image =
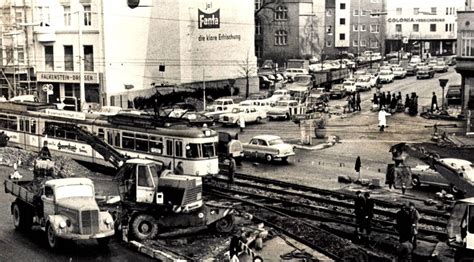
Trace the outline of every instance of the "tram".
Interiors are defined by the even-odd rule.
[[[30,151],[38,151],[46,140],[49,149],[78,160],[109,166],[102,156],[96,152],[86,143],[77,138],[76,134],[71,131],[47,127],[55,123],[73,123],[93,133],[123,154],[133,158],[143,158],[161,160],[172,169],[181,161],[186,175],[202,176],[216,175],[218,171],[218,160],[217,151],[218,135],[216,131],[205,127],[191,127],[184,122],[166,123],[161,126],[154,125],[151,118],[132,115],[103,116],[86,113],[60,110],[24,104],[10,103],[0,103],[0,130],[10,137],[9,144]]]

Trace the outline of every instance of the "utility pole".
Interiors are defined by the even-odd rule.
[[[203,68],[203,110],[207,109],[206,108],[206,90],[205,75],[205,68]]]
[[[83,19],[81,19],[83,14],[84,13],[80,11],[82,10],[78,10],[78,35],[79,55],[79,60],[80,80],[80,111],[84,110],[85,98],[85,93],[84,74],[84,51],[82,43],[82,25]]]

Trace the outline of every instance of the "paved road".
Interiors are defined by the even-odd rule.
[[[0,220],[4,222],[0,224],[0,261],[89,261],[93,260],[100,261],[152,261],[151,259],[129,249],[124,245],[115,240],[111,241],[109,248],[101,250],[94,241],[76,242],[67,242],[62,249],[55,251],[50,250],[46,241],[46,236],[41,230],[34,230],[29,234],[18,232],[14,228],[10,212],[10,203],[14,200],[13,196],[5,194],[2,188],[0,195]],[[3,188],[3,182],[10,172],[10,168],[0,167],[0,178]]]

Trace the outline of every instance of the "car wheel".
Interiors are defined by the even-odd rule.
[[[412,178],[412,186],[415,187],[420,187],[421,185],[421,183],[419,177],[415,175],[413,175]]]
[[[58,248],[59,242],[57,237],[55,233],[52,224],[48,222],[47,226],[46,227],[46,231],[48,243],[50,247],[50,248],[54,249]]]
[[[221,219],[214,223],[214,227],[217,232],[222,233],[227,233],[231,232],[234,227],[235,219],[234,221],[234,216],[231,214]]]
[[[265,157],[266,161],[268,162],[272,162],[273,160],[273,156],[269,154],[268,153]]]
[[[261,117],[257,117],[256,119],[256,123],[260,123],[262,119]]]

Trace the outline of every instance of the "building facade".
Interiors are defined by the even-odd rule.
[[[433,55],[452,55],[456,53],[457,24],[456,21],[457,17],[456,10],[464,10],[465,0],[454,0],[450,1],[440,0],[433,0],[428,2],[419,0],[398,0],[396,1],[387,1],[385,18],[386,26],[386,52],[391,52],[403,49],[414,54],[426,56]]]
[[[324,47],[325,40],[324,23],[324,13],[325,5],[324,1],[310,0],[255,0],[255,44],[256,54],[260,63],[266,60],[271,60],[282,66],[289,59],[308,59],[314,56],[318,57]]]
[[[206,82],[206,88],[237,88],[244,91],[248,77],[251,92],[257,91],[256,62],[254,46],[254,0],[248,0],[231,3],[221,0],[206,1],[202,0],[192,1],[180,0],[173,2],[162,0],[142,0],[139,8],[130,8],[125,1],[119,2],[112,0],[23,0],[18,2],[27,2],[24,15],[25,23],[15,22],[16,17],[10,17],[8,22],[14,26],[22,25],[25,37],[16,39],[25,49],[25,66],[30,65],[32,80],[40,98],[51,102],[62,101],[66,98],[74,99],[81,105],[83,98],[85,102],[106,105],[126,106],[135,96],[154,94],[157,88],[165,85],[200,89]],[[21,52],[15,50],[14,57],[17,65],[23,60]],[[3,49],[1,62],[6,63],[8,55],[7,51]],[[10,0],[0,0],[5,5],[11,6]],[[81,94],[81,83],[84,87],[84,99]],[[26,57],[30,58],[27,64]]]

